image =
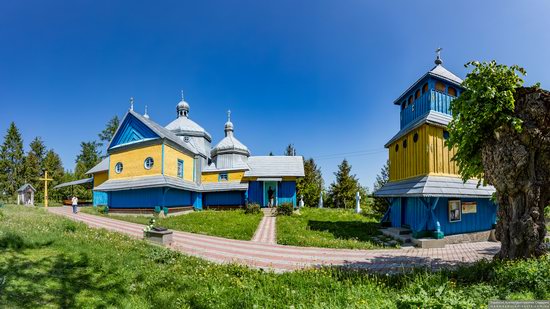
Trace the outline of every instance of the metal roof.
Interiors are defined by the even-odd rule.
[[[250,156],[247,163],[251,170],[246,171],[244,177],[283,177],[285,176],[304,177],[304,168],[303,157],[299,156]]]
[[[93,189],[97,191],[112,191],[127,190],[158,187],[168,187],[187,190],[199,191],[200,187],[196,183],[184,180],[179,178],[161,175],[149,176],[136,178],[118,179],[110,179]]]
[[[109,170],[109,157],[105,158],[99,163],[91,169],[85,173],[88,174],[92,174]]]
[[[465,183],[459,177],[437,176],[427,175],[399,181],[389,182],[374,193],[375,196],[382,197],[428,197],[432,196],[437,197],[454,197],[487,198],[491,197],[495,190],[493,186],[478,186],[478,180],[469,180]]]
[[[203,137],[203,136],[207,138],[210,142],[212,139],[209,133],[202,127],[192,120],[185,116],[181,116],[170,122],[166,127],[166,129],[179,134],[185,135],[186,132],[193,136],[199,136]]]
[[[212,192],[235,191],[246,191],[248,188],[248,183],[244,183],[233,181],[229,181],[225,182],[219,182],[207,183],[203,183],[202,186],[201,190],[204,192]]]
[[[250,169],[248,165],[246,163],[242,162],[238,162],[238,163],[233,165],[232,167],[222,168],[217,168],[215,164],[216,163],[212,163],[208,166],[204,168],[202,172],[219,172],[238,171],[248,170]]]
[[[413,121],[408,124],[389,140],[385,145],[386,148],[390,146],[394,142],[408,133],[413,130],[419,127],[425,123],[431,124],[433,125],[446,127],[452,119],[452,117],[446,114],[431,110],[427,112],[427,113]]]
[[[84,185],[93,183],[93,177],[89,177],[91,178],[82,179],[64,183],[58,185],[53,188],[56,189],[69,186],[80,185]]]
[[[223,153],[237,153],[247,156],[251,155],[247,147],[237,139],[234,135],[231,134],[224,137],[212,150],[212,157],[216,156]]]
[[[27,183],[27,184],[22,185],[17,191],[17,192],[21,192],[25,190],[29,187],[35,192],[36,192],[36,190],[32,185]]]
[[[400,100],[401,101],[405,95],[409,93],[410,91],[418,86],[418,84],[428,76],[429,76],[441,79],[462,88],[461,84],[462,84],[463,80],[454,74],[449,71],[440,64],[434,67],[426,73],[415,82],[397,98],[394,102],[394,104],[399,105],[401,104]]]

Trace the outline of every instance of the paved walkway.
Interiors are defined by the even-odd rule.
[[[276,217],[274,209],[262,209],[264,216],[261,221],[252,239],[253,242],[256,242],[272,244],[276,244]]]
[[[353,250],[287,246],[257,242],[228,239],[184,232],[174,231],[172,248],[187,254],[203,258],[210,261],[220,263],[228,263],[232,262],[247,265],[251,267],[272,270],[278,272],[322,266],[338,266],[356,269],[366,269],[373,272],[390,273],[409,270],[415,267],[426,267],[433,270],[455,266],[461,263],[470,263],[484,258],[489,259],[499,250],[500,244],[492,242],[485,242],[451,245],[441,249],[420,249],[414,248],[379,250]],[[92,227],[101,228],[126,234],[139,239],[143,237],[143,225],[82,213],[75,215],[71,213],[70,207],[51,207],[49,211],[87,224]]]

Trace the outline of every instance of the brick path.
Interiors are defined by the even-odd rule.
[[[263,209],[264,216],[261,221],[252,239],[253,242],[258,242],[272,244],[276,244],[276,217],[272,209]]]
[[[353,250],[287,246],[257,242],[228,239],[184,232],[174,231],[174,241],[171,247],[176,250],[214,262],[221,263],[237,263],[278,272],[322,266],[338,266],[355,269],[366,269],[373,272],[392,273],[409,270],[415,267],[425,267],[432,270],[436,270],[446,267],[452,267],[462,263],[470,263],[484,258],[489,259],[499,250],[500,244],[491,242],[485,242],[451,245],[441,249],[419,249],[415,248],[376,250]],[[126,234],[141,239],[143,235],[143,225],[102,217],[80,213],[76,215],[71,213],[70,207],[51,207],[49,211],[87,224],[92,227],[101,228]]]

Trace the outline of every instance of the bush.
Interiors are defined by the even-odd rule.
[[[277,215],[289,216],[293,214],[294,208],[293,204],[291,203],[282,203],[281,205],[277,207]]]
[[[95,209],[101,214],[108,214],[109,210],[109,207],[107,206],[99,206]]]
[[[246,213],[244,214],[257,214],[261,212],[260,205],[256,203],[249,203],[246,207],[244,212]]]

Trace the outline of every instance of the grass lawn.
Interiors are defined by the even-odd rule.
[[[281,216],[277,217],[277,239],[279,244],[336,248],[367,249],[383,248],[384,246],[372,239],[373,236],[379,236],[379,226],[378,221],[374,218],[356,214],[351,210],[334,209],[302,208],[299,215],[295,214],[291,216]]]
[[[172,308],[430,308],[484,308],[490,299],[550,299],[550,258],[506,263],[499,262],[481,263],[452,272],[428,273],[420,271],[412,274],[392,276],[369,275],[363,272],[328,268],[281,274],[268,273],[233,265],[218,265],[185,255],[116,233],[95,229],[49,213],[41,209],[8,206],[0,209],[0,308],[39,307],[57,308],[61,307]]]
[[[221,211],[208,210],[194,212],[187,214],[158,219],[156,223],[160,226],[176,230],[229,238],[244,240],[250,240],[253,236],[262,218],[263,214],[245,214],[243,210],[233,210]],[[120,215],[109,215],[110,218],[143,224],[148,224],[151,217],[134,215]],[[79,208],[83,212],[92,214],[101,215],[95,208],[91,207]]]

